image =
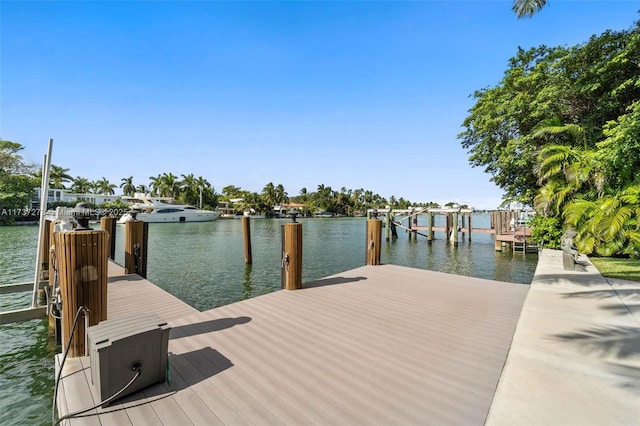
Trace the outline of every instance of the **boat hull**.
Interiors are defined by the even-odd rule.
[[[138,213],[136,216],[136,220],[151,223],[166,223],[189,222],[207,222],[217,220],[220,216],[220,212],[214,211],[207,211],[195,213],[190,212],[186,214],[184,212],[168,213]],[[131,215],[127,213],[119,219],[118,223],[124,223],[134,218]]]

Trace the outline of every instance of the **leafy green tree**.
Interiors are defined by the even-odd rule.
[[[530,220],[529,225],[531,228],[531,237],[533,242],[541,247],[553,249],[561,249],[561,238],[563,234],[563,224],[558,218],[552,217],[547,217],[539,215],[536,215]]]
[[[538,180],[534,172],[539,150],[549,143],[592,149],[604,136],[605,125],[629,112],[629,107],[640,98],[640,77],[638,71],[638,59],[640,55],[640,26],[637,22],[635,27],[627,31],[607,31],[599,36],[593,36],[586,43],[572,47],[549,48],[544,46],[527,50],[520,49],[515,57],[510,59],[509,66],[502,81],[495,87],[476,91],[473,96],[476,101],[463,125],[465,129],[459,136],[463,147],[468,150],[470,164],[484,168],[494,182],[505,191],[505,198],[531,204],[538,189]],[[583,131],[580,138],[570,137],[570,129]],[[552,136],[550,129],[564,130]],[[542,134],[538,131],[545,127],[547,132]],[[622,125],[629,126],[630,120]]]
[[[0,223],[11,223],[15,220],[15,216],[20,219],[21,215],[14,215],[13,212],[30,207],[30,202],[34,194],[34,188],[38,187],[41,182],[28,173],[34,169],[33,165],[26,164],[19,153],[24,148],[21,144],[0,139],[0,210],[4,211],[0,217]]]
[[[9,175],[22,174],[31,174],[35,168],[34,165],[25,163],[20,153],[24,148],[21,144],[18,143],[0,139],[0,174],[5,173]]]
[[[603,132],[605,139],[598,143],[597,146],[604,176],[611,187],[616,188],[623,188],[630,184],[640,184],[640,100],[633,103],[629,108],[627,113],[607,123],[604,127]],[[640,82],[640,75],[638,81]]]
[[[24,209],[30,207],[30,201],[34,194],[34,190],[39,184],[35,178],[27,175],[9,175],[5,173],[0,173],[0,210],[6,211],[3,216],[13,216],[13,214],[5,214],[20,209]],[[2,222],[11,221],[7,217],[2,218]]]

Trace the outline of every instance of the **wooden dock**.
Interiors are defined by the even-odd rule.
[[[106,409],[98,409],[63,423],[74,425],[190,425],[243,424],[250,425],[297,424],[457,424],[482,425],[486,419],[529,286],[388,265],[362,267],[309,283],[294,291],[280,291],[200,313],[142,278],[112,275],[109,281],[109,319],[141,312],[155,312],[172,326],[170,334],[170,381],[128,396]],[[99,403],[91,378],[88,358],[66,359],[57,402],[60,416]]]

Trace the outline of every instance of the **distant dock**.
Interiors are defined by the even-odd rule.
[[[384,219],[387,229],[391,228],[391,232],[395,235],[396,227],[406,230],[409,234],[409,238],[419,235],[426,237],[428,243],[435,239],[435,232],[441,232],[445,239],[457,246],[460,236],[472,240],[472,233],[494,234],[495,250],[499,251],[508,250],[525,253],[538,251],[538,246],[531,241],[531,228],[527,226],[519,211],[496,210],[489,212],[491,219],[489,228],[472,227],[473,209],[449,208],[410,208],[412,209],[396,210],[385,209],[375,210],[375,215],[384,214]],[[435,215],[444,215],[444,226],[435,226]],[[426,217],[426,224],[418,224],[419,219],[422,216]],[[386,239],[389,240],[390,231],[386,231]],[[368,212],[370,216],[372,211]]]

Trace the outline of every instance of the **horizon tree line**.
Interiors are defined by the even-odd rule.
[[[51,164],[50,172],[50,188],[69,190],[74,193],[85,194],[115,195],[116,189],[120,188],[124,196],[132,196],[137,192],[153,196],[173,198],[180,203],[197,206],[204,209],[216,209],[219,201],[242,200],[234,206],[238,213],[249,210],[268,215],[272,212],[274,206],[285,206],[291,203],[302,204],[302,214],[308,214],[318,211],[327,211],[338,215],[349,216],[374,208],[382,208],[388,205],[397,209],[404,209],[411,206],[430,207],[441,207],[437,202],[415,203],[402,197],[398,198],[394,196],[387,198],[364,188],[349,189],[344,186],[337,190],[323,184],[318,184],[315,192],[302,187],[298,195],[290,196],[282,184],[267,183],[260,192],[246,190],[234,185],[226,185],[219,194],[206,178],[192,174],[175,175],[171,172],[150,176],[148,184],[136,185],[133,176],[123,177],[119,185],[112,183],[105,177],[93,181],[81,176],[72,177],[70,169]],[[4,207],[21,208],[28,206],[35,188],[39,187],[42,174],[42,169],[25,163],[19,154],[23,147],[18,143],[0,140],[0,174],[7,168],[7,175],[19,175],[23,188],[10,203],[0,197],[0,202]]]

